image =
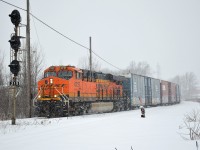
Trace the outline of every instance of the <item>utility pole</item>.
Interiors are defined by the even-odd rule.
[[[89,38],[90,44],[90,50],[89,48],[90,56],[89,60],[90,70],[90,81],[92,81],[92,50],[91,37]]]
[[[31,119],[32,115],[32,106],[31,91],[31,76],[30,61],[30,18],[29,13],[30,15],[29,10],[30,12],[29,7],[29,0],[27,0],[27,19],[26,34],[26,42],[27,58],[27,99],[29,102],[29,116]]]

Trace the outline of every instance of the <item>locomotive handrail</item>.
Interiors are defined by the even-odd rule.
[[[60,91],[58,91],[58,89],[56,87],[54,87],[56,90],[64,99],[65,100],[65,105],[66,105],[66,101],[68,105],[68,115],[69,115],[69,99],[68,96],[64,95],[64,93],[61,93]],[[66,97],[68,98],[66,99]],[[64,95],[64,96],[63,95]]]
[[[65,102],[66,103],[67,101],[68,111],[69,111],[69,97],[65,95],[63,94],[65,93],[62,93],[59,91],[58,90],[56,87],[54,87],[59,94],[64,98]],[[67,98],[68,99],[65,98],[66,96]],[[69,114],[69,112],[67,113]],[[63,97],[63,95],[64,95],[64,96]],[[65,105],[66,105],[67,104],[65,104]]]
[[[56,87],[54,87],[56,90],[61,96],[65,94],[63,93],[62,93],[59,91],[58,90]],[[67,101],[69,101],[69,98],[65,95],[68,99]],[[65,97],[64,98],[66,101]]]

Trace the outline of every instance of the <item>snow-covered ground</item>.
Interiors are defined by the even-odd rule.
[[[0,122],[0,150],[77,150],[131,150],[131,145],[133,150],[196,150],[195,141],[185,140],[178,134],[182,131],[179,129],[183,122],[184,115],[195,109],[200,109],[199,103],[191,102],[183,102],[180,104],[171,106],[167,106],[151,108],[146,109],[146,118],[140,118],[140,110],[135,110],[123,112],[101,114],[63,118],[50,119],[38,118],[18,120],[16,126],[9,125],[5,122]]]

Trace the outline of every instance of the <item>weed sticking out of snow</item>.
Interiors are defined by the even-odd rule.
[[[31,119],[16,119],[16,125],[12,125],[11,122],[11,120],[1,120],[0,123],[0,134],[12,133],[15,132],[26,129],[26,128],[35,127],[35,128],[41,126],[46,126],[55,124],[59,124],[59,123],[61,119],[62,118],[55,118],[51,119],[43,118],[33,118]]]

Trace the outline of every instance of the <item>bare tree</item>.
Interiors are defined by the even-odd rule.
[[[82,69],[87,69],[88,70],[89,69],[89,65],[88,58],[86,57],[83,57],[79,58],[79,61],[77,67],[78,67]]]
[[[3,52],[0,49],[0,67],[1,65],[0,72],[0,120],[5,119],[10,119],[12,101],[12,97],[13,98],[11,93],[9,93],[9,87],[10,75],[6,73],[6,68],[3,66],[9,66],[4,64],[4,60],[5,56]],[[19,73],[18,77],[20,85],[17,89],[18,97],[17,95],[16,108],[16,117],[19,118],[23,118],[28,117],[29,110],[29,103],[27,100],[27,92],[25,92],[27,87],[26,73],[26,57],[24,57],[24,59],[20,65],[21,70]],[[42,78],[42,73],[44,65],[44,55],[41,50],[39,50],[36,46],[32,46],[31,49],[31,76],[32,82],[31,80],[32,90],[32,98],[36,97],[37,91],[37,81]],[[24,51],[24,54],[26,54],[26,51]]]
[[[179,128],[181,131],[180,135],[185,139],[188,140],[196,140],[200,139],[200,114],[199,110],[193,110],[192,112],[185,115],[183,121],[183,125],[179,126]]]
[[[0,51],[0,67],[1,65],[0,70],[0,120],[4,120],[4,119],[8,118],[9,110],[8,111],[9,105],[9,99],[7,83],[7,77],[8,77],[6,73],[6,70],[4,66],[5,66],[5,59],[4,61],[5,56],[3,51],[1,49]]]
[[[85,57],[80,58],[77,66],[82,69],[87,69],[88,71],[90,67],[89,66],[89,56]],[[101,65],[98,60],[93,58],[92,61],[92,71],[100,71],[101,69]]]
[[[4,78],[5,74],[4,65],[4,57],[5,59],[4,51],[3,53],[1,49],[0,52],[0,67],[1,65],[0,72],[0,86],[3,86],[4,84]]]
[[[197,90],[198,81],[196,75],[192,72],[188,72],[183,75],[178,75],[174,77],[171,81],[176,83],[179,84],[181,90],[182,98],[188,100],[188,99],[192,99],[193,96]]]
[[[26,56],[25,55],[23,63],[21,64],[20,79],[20,88],[18,88],[19,96],[18,94],[17,100],[17,104],[16,109],[17,107],[17,111],[16,113],[18,118],[25,118],[29,116],[30,103],[31,102],[27,101],[27,92],[23,92],[27,90],[27,77],[26,60]],[[41,50],[40,50],[35,46],[31,46],[31,96],[32,100],[34,99],[37,94],[37,81],[42,78],[42,72],[44,68],[44,55]],[[34,110],[33,108],[32,110]],[[26,52],[25,53],[26,55]]]
[[[188,72],[184,75],[183,80],[186,81],[182,83],[185,84],[182,86],[186,88],[184,89],[183,93],[187,94],[185,96],[186,99],[191,99],[194,93],[195,90],[196,92],[197,84],[198,84],[196,75],[192,72]]]
[[[31,54],[33,57],[31,59],[31,69],[32,79],[31,84],[32,82],[31,86],[32,84],[32,93],[34,97],[37,93],[37,81],[41,79],[43,77],[44,63],[44,55],[41,49],[40,51],[37,47],[38,46],[31,46]]]
[[[156,68],[156,72],[158,80],[159,79],[161,78],[161,69],[159,63],[157,63]]]
[[[127,66],[127,71],[131,73],[138,74],[140,75],[151,76],[151,69],[150,65],[146,62],[143,61],[143,62],[136,63],[135,61],[131,61],[128,67]]]

